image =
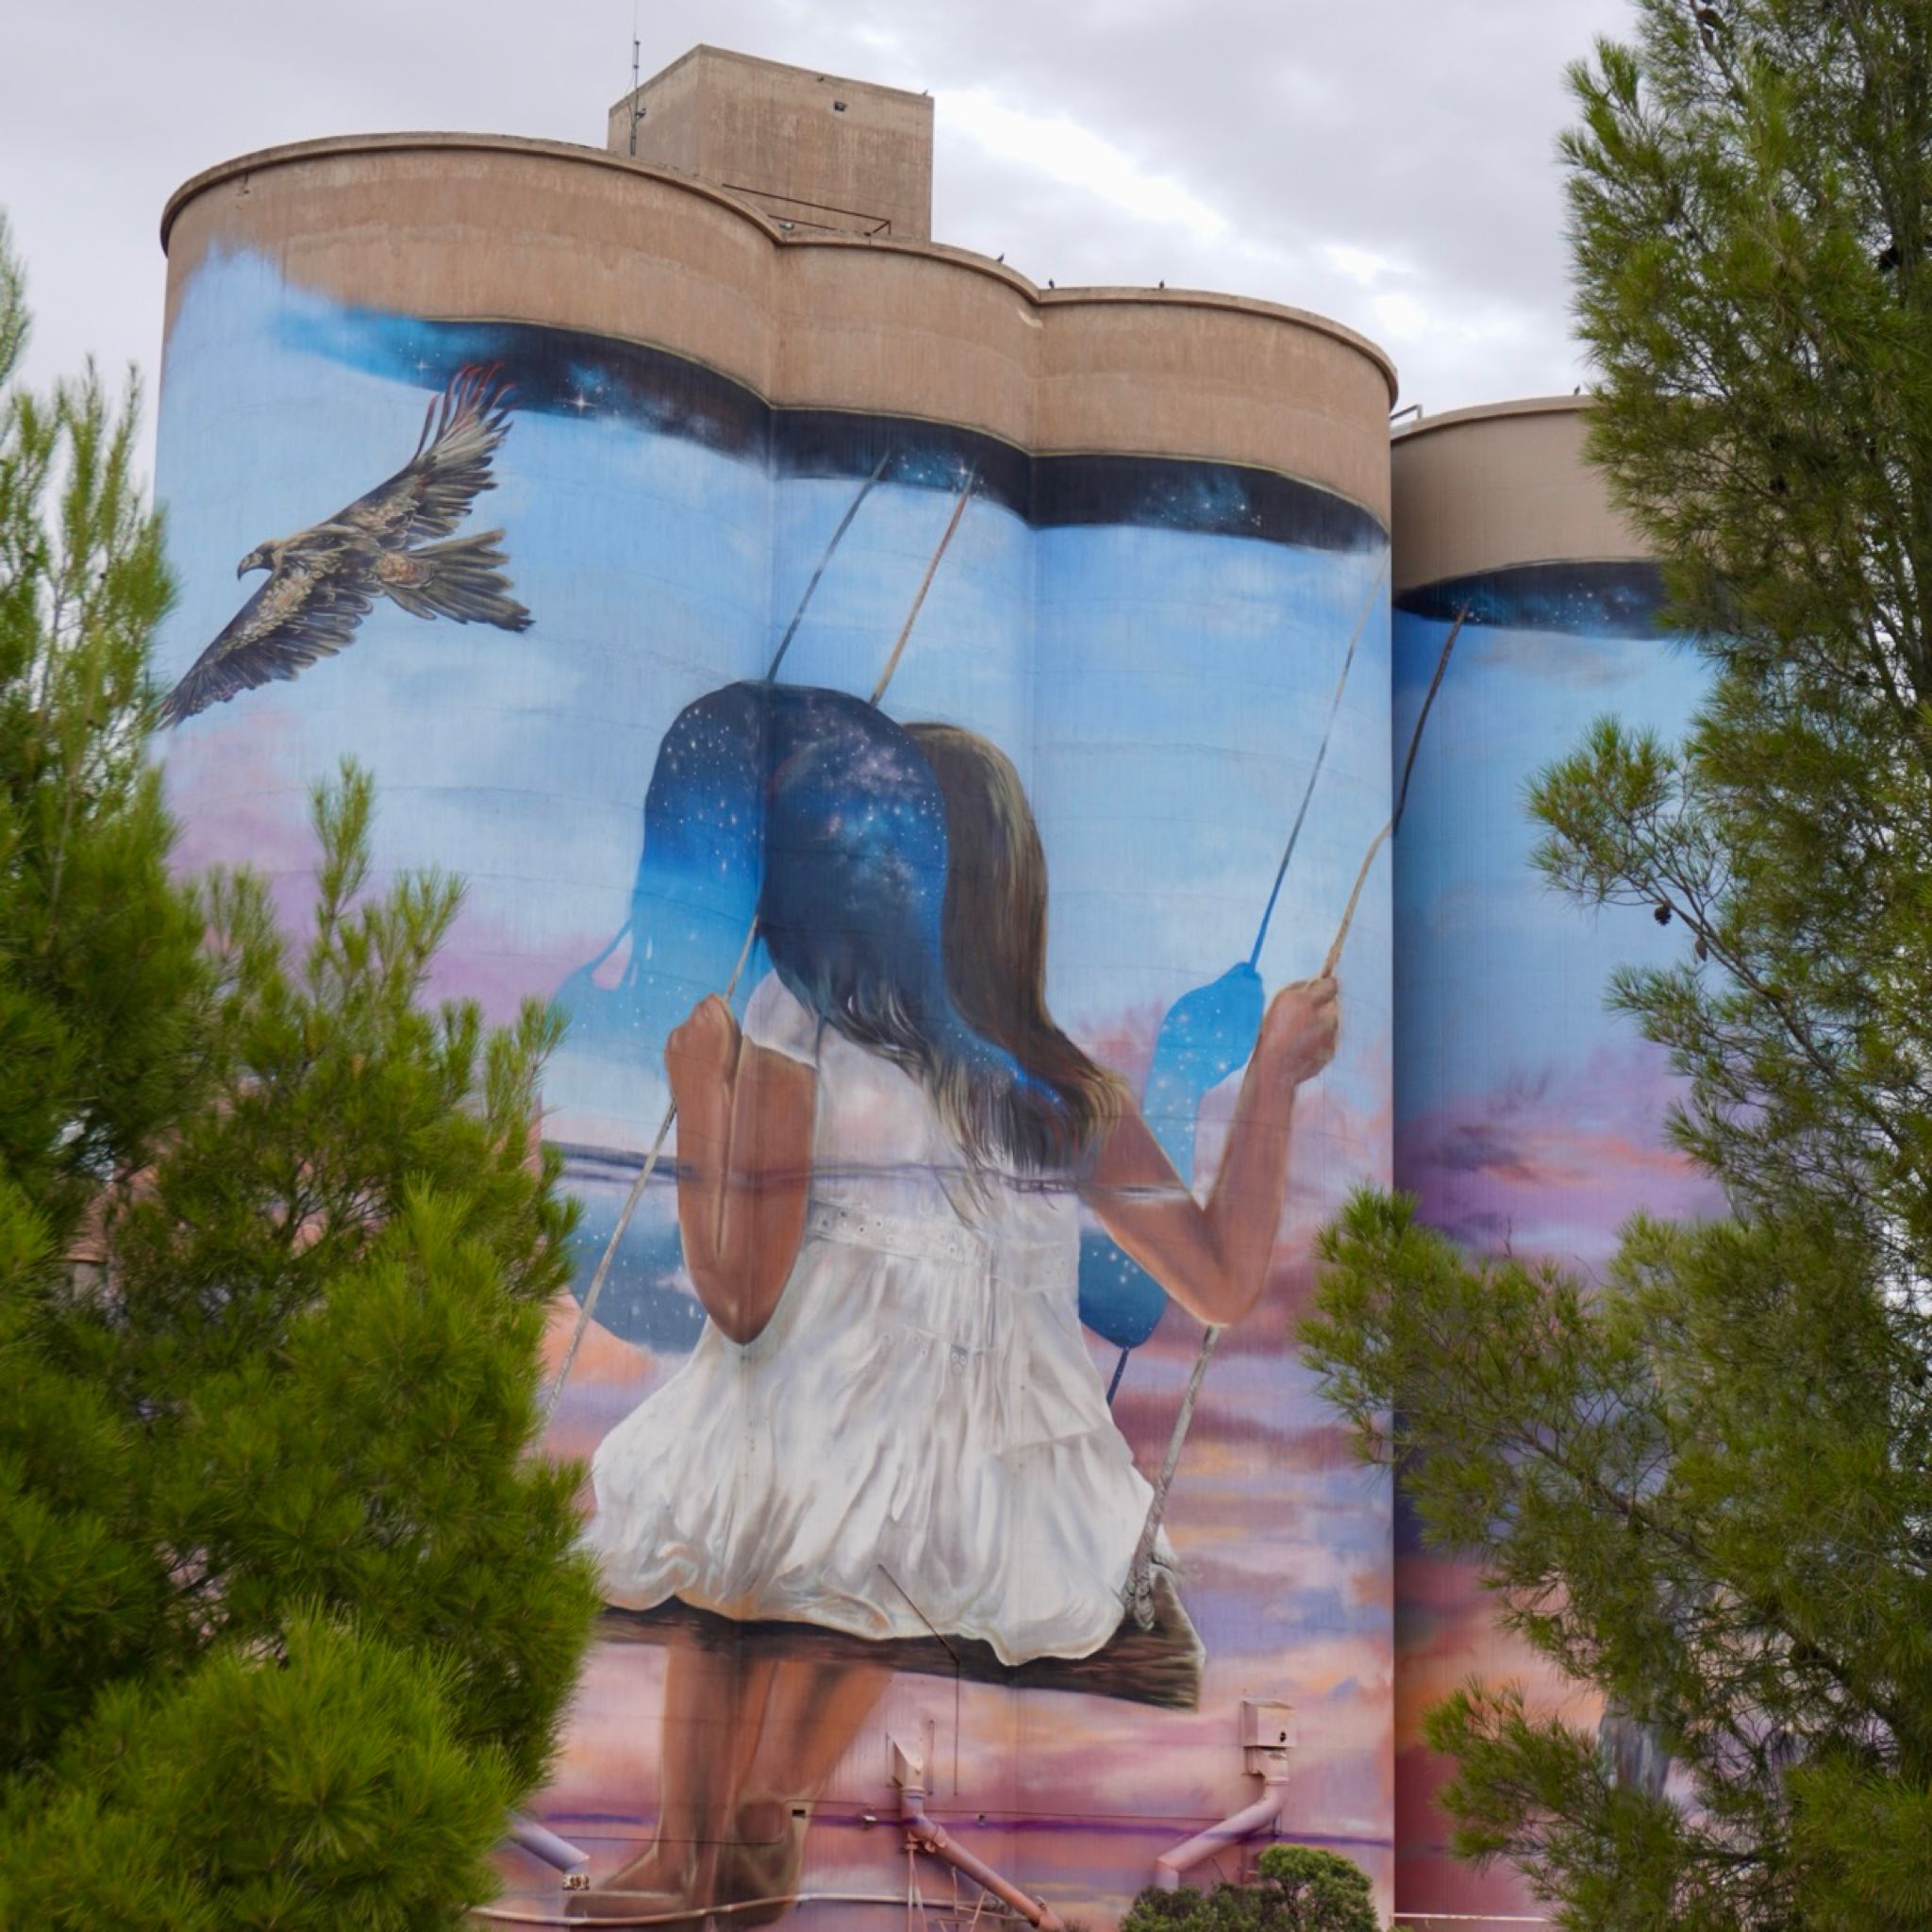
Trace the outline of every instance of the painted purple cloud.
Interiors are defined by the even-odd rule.
[[[1723,1212],[1722,1194],[1668,1141],[1664,1122],[1680,1088],[1660,1049],[1643,1041],[1601,1046],[1578,1066],[1474,1095],[1401,1124],[1397,1136],[1398,1184],[1418,1196],[1427,1220],[1472,1247],[1548,1256],[1595,1269],[1613,1253],[1619,1228],[1639,1210],[1665,1218],[1704,1218]]]

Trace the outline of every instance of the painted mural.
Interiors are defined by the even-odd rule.
[[[168,778],[190,863],[247,859],[293,910],[308,889],[307,787],[352,755],[376,774],[383,866],[441,865],[470,882],[443,981],[500,1014],[532,991],[559,1001],[570,1025],[545,1083],[546,1127],[585,1206],[575,1300],[554,1313],[552,1446],[590,1463],[584,1514],[609,1603],[541,1820],[592,1855],[575,1918],[731,1909],[730,1922],[902,1923],[911,1895],[950,1902],[958,1880],[907,1854],[893,1823],[892,1750],[962,1842],[1058,1911],[1109,1924],[1171,1843],[1254,1800],[1240,1741],[1244,1699],[1292,1704],[1300,1735],[1279,1828],[1391,1874],[1390,1499],[1322,1411],[1289,1343],[1313,1229],[1355,1183],[1391,1172],[1389,863],[1362,866],[1391,807],[1386,534],[1364,510],[1291,477],[1197,461],[1027,454],[950,425],[773,408],[711,370],[646,346],[512,324],[459,324],[343,308],[247,256],[210,259],[188,287],[167,347],[159,472],[184,596],[167,632]],[[555,1876],[510,1850],[505,1875],[520,1909],[561,1912]],[[236,560],[265,578],[236,611]]]
[[[1680,734],[1704,682],[1699,660],[1658,628],[1661,585],[1651,564],[1574,561],[1528,565],[1406,591],[1392,617],[1397,735],[1420,707],[1449,629],[1467,612],[1430,719],[1430,757],[1419,762],[1394,860],[1395,920],[1403,941],[1396,986],[1395,1175],[1431,1222],[1474,1250],[1547,1257],[1588,1274],[1604,1265],[1633,1213],[1687,1218],[1721,1210],[1721,1201],[1669,1145],[1663,1129],[1676,1084],[1664,1056],[1604,1004],[1611,966],[1671,961],[1687,941],[1638,910],[1588,914],[1546,887],[1531,862],[1538,833],[1525,806],[1529,783],[1607,713],[1671,739]],[[1535,1656],[1492,1628],[1481,1586],[1464,1565],[1421,1546],[1413,1521],[1397,1510],[1397,1903],[1405,1912],[1534,1917],[1541,1910],[1506,1866],[1480,1872],[1451,1859],[1433,1796],[1448,1768],[1428,1755],[1419,1730],[1424,1712],[1474,1674],[1522,1682],[1535,1699],[1588,1723],[1591,1714]]]

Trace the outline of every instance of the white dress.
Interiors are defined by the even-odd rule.
[[[1111,1638],[1151,1493],[1109,1412],[1077,1318],[1077,1208],[1072,1188],[968,1178],[962,1153],[915,1078],[815,1020],[773,974],[752,995],[745,1036],[816,1070],[814,1171],[805,1236],[774,1314],[758,1337],[740,1346],[708,1322],[686,1363],[603,1440],[591,1464],[598,1509],[589,1530],[612,1604],[643,1610],[673,1597],[731,1618],[803,1621],[871,1639],[959,1636],[985,1641],[1004,1662],[1091,1656]]]

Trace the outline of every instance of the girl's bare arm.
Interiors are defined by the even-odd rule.
[[[744,1040],[726,1002],[715,995],[700,1003],[666,1042],[666,1065],[679,1119],[678,1215],[685,1257],[701,1302],[714,1324],[732,1341],[746,1344],[761,1332],[775,1308],[802,1241],[809,1187],[816,1076],[810,1068]]]
[[[1107,1136],[1084,1196],[1111,1235],[1172,1296],[1206,1323],[1226,1325],[1251,1309],[1264,1283],[1287,1190],[1295,1090],[1332,1058],[1337,1035],[1336,983],[1328,977],[1286,987],[1271,1004],[1241,1086],[1224,1155],[1207,1204],[1198,1204],[1135,1108],[1124,1109]]]

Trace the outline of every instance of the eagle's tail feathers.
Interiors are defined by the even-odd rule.
[[[508,594],[513,584],[505,571],[508,560],[499,546],[504,534],[500,529],[434,542],[402,554],[391,570],[378,569],[378,580],[391,598],[410,614],[426,619],[440,617],[461,623],[485,623],[518,633],[530,627],[532,619],[528,609]]]

